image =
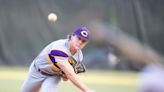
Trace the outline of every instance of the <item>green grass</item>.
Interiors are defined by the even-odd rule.
[[[137,73],[131,72],[112,71],[88,70],[87,73],[81,74],[79,75],[80,79],[90,87],[94,89],[98,92],[137,92],[136,89],[136,81]],[[28,71],[27,68],[0,68],[0,92],[19,92],[19,90],[26,76]],[[70,81],[64,82],[62,81],[59,86],[59,92],[80,92]]]

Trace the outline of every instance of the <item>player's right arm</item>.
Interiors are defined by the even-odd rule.
[[[67,62],[63,62],[65,61],[61,62],[57,62],[57,64],[60,68],[65,74],[68,79],[77,87],[81,90],[83,91],[81,92],[96,92],[90,89],[79,79],[77,75],[74,71],[73,67]]]

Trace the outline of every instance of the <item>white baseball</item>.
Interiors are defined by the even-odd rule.
[[[50,13],[48,16],[48,20],[51,22],[56,22],[57,20],[57,15],[54,13]]]

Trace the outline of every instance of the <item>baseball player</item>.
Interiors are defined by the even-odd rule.
[[[139,75],[138,80],[138,92],[164,92],[164,67],[160,64],[161,65],[155,64],[149,64],[145,66]]]
[[[78,88],[83,92],[96,92],[86,86],[78,77],[77,74],[83,72],[85,72],[85,68],[81,61],[82,61],[83,57],[83,55],[81,49],[85,47],[89,40],[90,33],[88,29],[85,27],[80,27],[73,31],[71,35],[69,35],[67,39],[62,39],[55,41],[51,43],[43,49],[39,55],[34,59],[29,69],[29,71],[27,79],[25,80],[23,85],[21,89],[21,92],[57,92],[57,88],[60,81],[62,79],[65,81],[69,80]]]

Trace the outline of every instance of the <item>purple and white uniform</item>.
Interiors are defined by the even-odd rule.
[[[38,92],[40,89],[40,92],[47,92],[47,89],[50,92],[57,92],[57,86],[60,80],[61,80],[61,76],[62,72],[58,66],[55,64],[58,62],[66,62],[70,61],[68,59],[71,55],[76,61],[81,62],[83,58],[83,55],[81,49],[72,56],[68,48],[68,39],[62,39],[53,42],[44,48],[39,55],[35,58],[30,67],[28,76],[24,83],[22,87],[21,92]]]

